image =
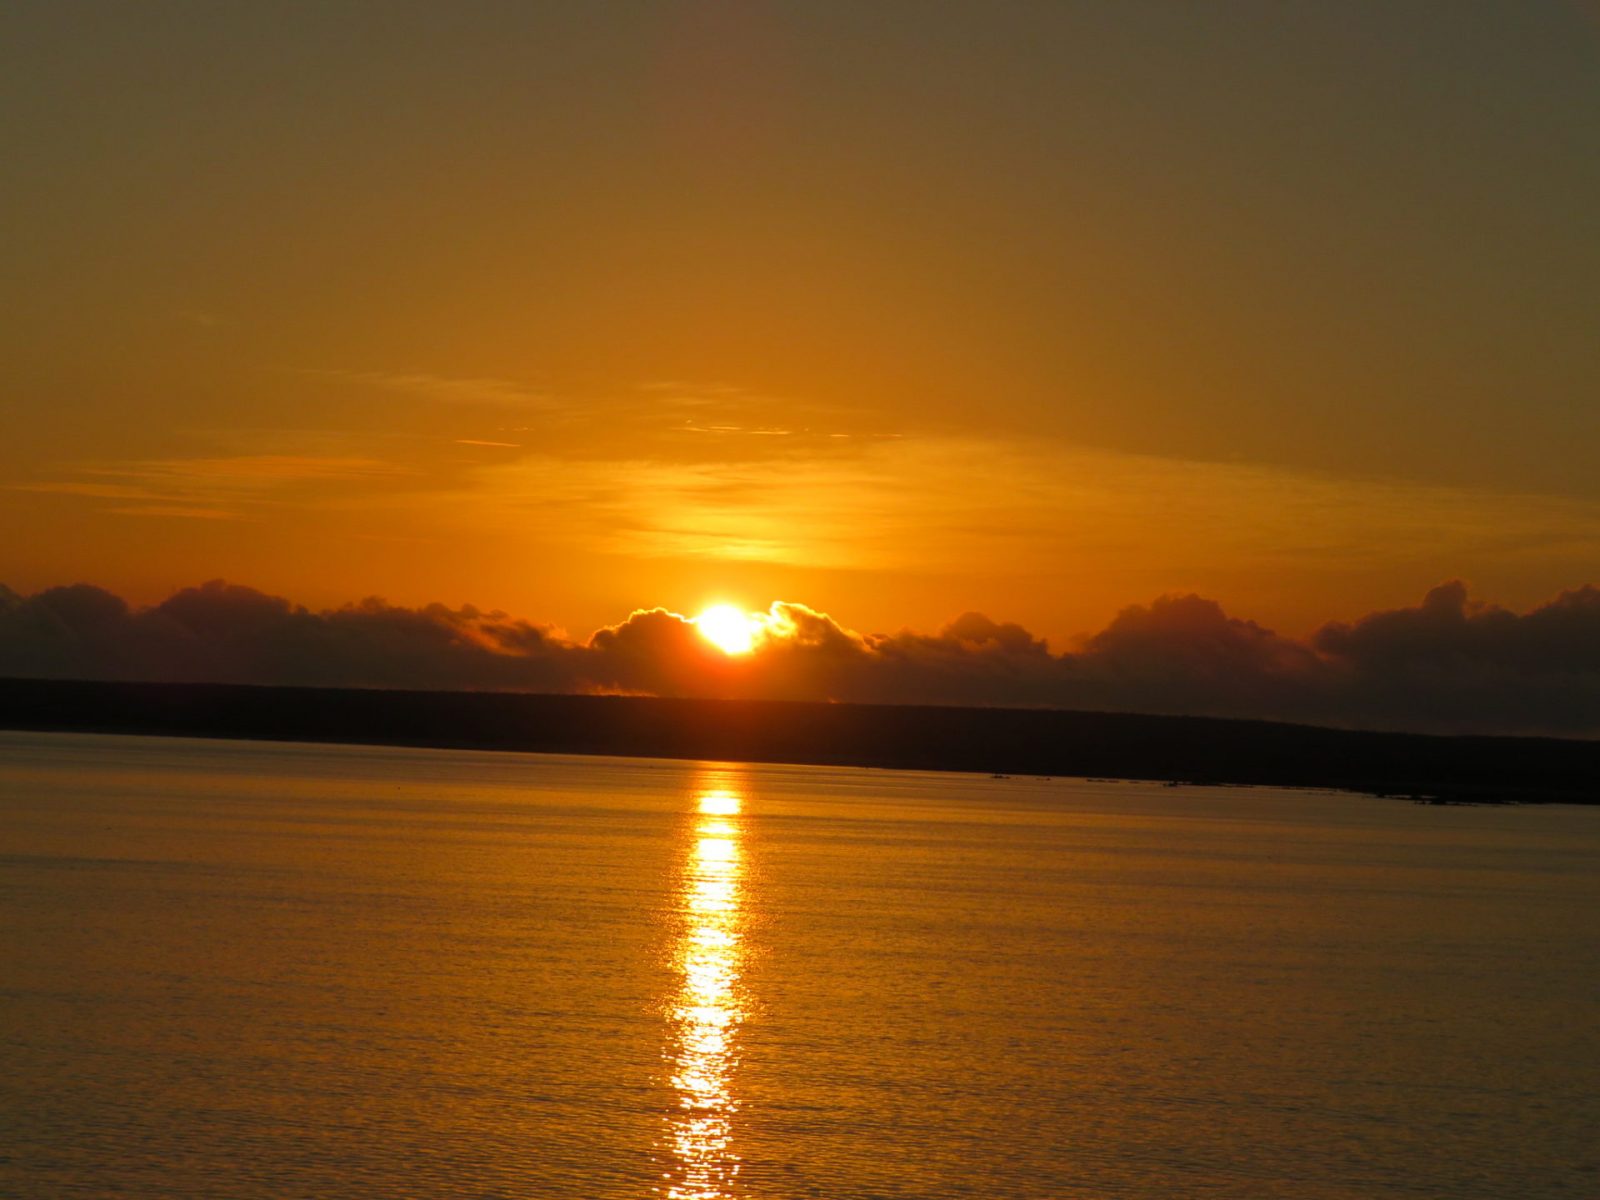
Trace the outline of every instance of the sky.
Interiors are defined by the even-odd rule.
[[[1574,0],[1409,2],[801,3],[34,3],[0,11],[0,422],[0,580],[21,596],[88,582],[142,607],[219,577],[328,612],[375,595],[398,607],[501,610],[577,643],[637,610],[799,604],[865,636],[940,630],[970,611],[1022,627],[1060,652],[1107,630],[1127,608],[1192,593],[1307,646],[1326,625],[1421,606],[1432,588],[1461,578],[1476,602],[1527,615],[1600,574],[1600,4]]]

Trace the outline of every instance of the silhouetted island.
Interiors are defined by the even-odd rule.
[[[1352,790],[1439,802],[1600,803],[1600,742],[1524,737],[1453,737],[1341,730],[1262,721],[1067,711],[467,692],[442,692],[0,679],[0,728],[365,744],[937,770]]]

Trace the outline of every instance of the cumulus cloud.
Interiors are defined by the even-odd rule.
[[[52,588],[27,598],[0,587],[0,675],[379,687],[597,692],[892,703],[1034,706],[1244,717],[1431,731],[1600,735],[1600,587],[1580,587],[1524,614],[1474,601],[1459,580],[1436,587],[1415,607],[1375,612],[1350,623],[1328,623],[1303,642],[1226,613],[1216,602],[1196,595],[1170,596],[1124,609],[1106,628],[1059,654],[1020,625],[967,612],[936,633],[862,634],[803,604],[780,602],[758,615],[752,653],[729,657],[701,636],[692,619],[660,608],[641,610],[579,642],[501,612],[434,604],[411,609],[375,599],[317,612],[250,588],[213,580],[141,610],[90,584]]]
[[[249,588],[214,581],[181,591],[153,608],[135,611],[110,592],[84,584],[49,589],[24,599],[12,593],[0,599],[0,675],[378,687],[535,689],[565,687],[571,679],[561,660],[572,649],[546,629],[493,612],[434,604],[412,610],[373,599],[317,613]]]
[[[1412,714],[1426,714],[1431,724],[1446,728],[1485,728],[1515,732],[1600,733],[1600,588],[1588,586],[1565,592],[1525,615],[1472,600],[1463,582],[1453,581],[1432,589],[1417,607],[1372,613],[1352,623],[1327,624],[1312,637],[1312,645],[1338,673],[1338,693],[1346,702],[1380,724],[1412,722]]]

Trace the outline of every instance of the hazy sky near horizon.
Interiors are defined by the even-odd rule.
[[[11,3],[0,16],[0,367],[0,581],[25,591],[85,579],[147,602],[216,575],[328,605],[364,595],[497,606],[582,633],[638,607],[800,601],[864,629],[927,628],[974,609],[1060,640],[1163,592],[1197,591],[1290,632],[1406,601],[1456,575],[1492,601],[1524,607],[1600,574],[1600,5],[1579,0],[1299,3],[686,3],[500,4]]]

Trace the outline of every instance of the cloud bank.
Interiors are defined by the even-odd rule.
[[[88,583],[53,588],[25,597],[0,587],[0,676],[446,689],[645,693],[655,695],[1075,708],[1256,718],[1423,731],[1600,736],[1600,587],[1581,586],[1523,614],[1472,600],[1459,580],[1432,589],[1416,607],[1373,612],[1351,623],[1327,623],[1305,640],[1284,637],[1196,595],[1168,596],[1124,609],[1106,628],[1059,654],[1021,626],[968,612],[937,633],[861,634],[802,604],[778,602],[762,615],[754,652],[729,658],[703,639],[690,619],[663,609],[640,610],[582,642],[501,612],[434,604],[412,609],[374,599],[317,612],[250,588],[212,580],[142,610]]]

